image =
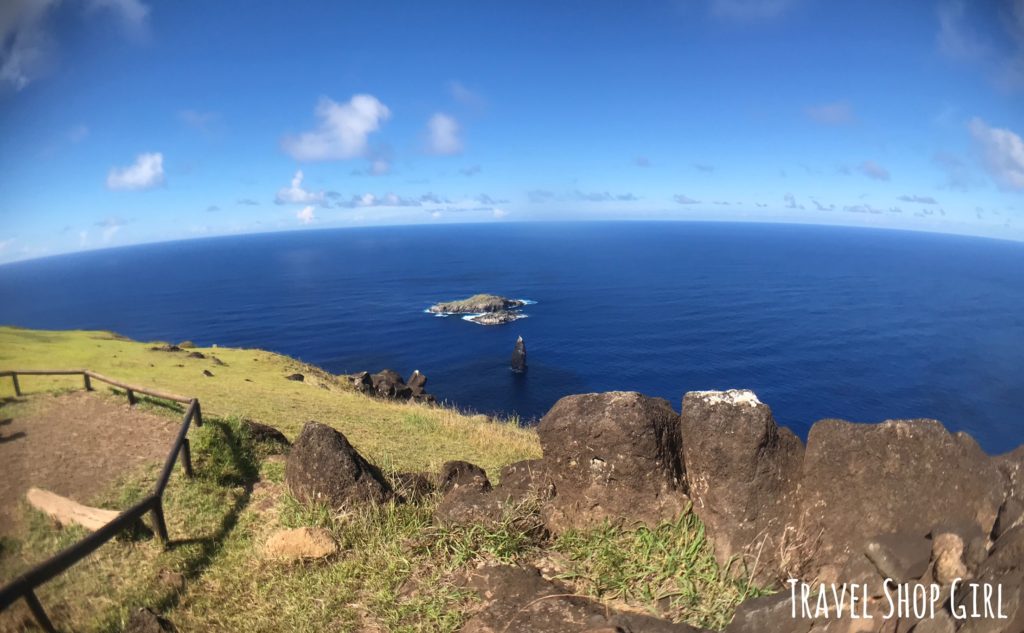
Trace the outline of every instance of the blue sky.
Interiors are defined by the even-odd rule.
[[[1024,0],[907,2],[780,0],[693,0],[628,2],[219,2],[139,0],[4,0],[0,13],[0,262],[84,249],[221,234],[387,224],[587,219],[743,220],[865,225],[1024,239]]]

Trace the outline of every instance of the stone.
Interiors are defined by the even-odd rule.
[[[968,571],[963,561],[964,547],[963,539],[957,534],[950,532],[943,532],[934,536],[932,542],[932,558],[934,562],[933,576],[940,585],[949,585],[956,579],[967,579]]]
[[[792,525],[797,488],[800,482],[803,444],[789,429],[778,427],[770,409],[749,390],[690,392],[684,396],[680,421],[683,462],[695,513],[701,518],[714,545],[716,557],[721,565],[736,555],[751,564],[756,558],[762,575],[784,578],[794,574],[792,570],[781,569],[791,564],[784,557],[788,526]]]
[[[427,382],[427,377],[418,370],[414,370],[406,382],[406,384],[412,391],[413,396],[419,395],[425,393],[425,386]]]
[[[202,353],[197,351],[192,351],[194,352],[191,352],[187,355],[189,358],[204,359],[207,357]]]
[[[875,536],[867,541],[864,552],[867,557],[875,566],[884,578],[889,578],[899,583],[920,579],[927,570],[932,551],[932,544],[926,537],[904,533],[889,533]]]
[[[445,494],[436,507],[433,515],[436,523],[443,525],[467,526],[472,525],[492,526],[497,524],[502,518],[505,505],[500,497],[489,490],[485,490],[478,486],[468,485],[453,488]]]
[[[277,444],[283,447],[289,447],[290,443],[286,436],[279,430],[274,427],[249,419],[242,420],[242,426],[250,438],[258,442]]]
[[[202,373],[203,373],[204,376],[209,377],[213,377],[214,375],[210,370],[204,369]]]
[[[464,318],[469,321],[478,324],[487,326],[494,325],[499,325],[509,323],[524,317],[519,311],[498,311],[496,312],[486,312],[481,314],[465,317]]]
[[[373,387],[373,391],[378,397],[394,399],[409,399],[412,395],[412,391],[397,372],[389,369],[385,369],[371,376]]]
[[[955,633],[956,629],[956,624],[949,612],[944,609],[940,609],[936,611],[934,618],[926,618],[917,623],[911,631],[913,633]]]
[[[265,545],[263,550],[265,558],[289,561],[294,561],[325,558],[338,552],[338,545],[329,531],[323,528],[300,527],[300,528],[279,530],[270,536]]]
[[[515,344],[511,359],[511,367],[513,371],[522,372],[526,370],[527,366],[527,355],[525,343],[523,337],[519,336]]]
[[[683,471],[679,458],[678,417],[667,401],[633,392],[610,392],[568,396],[559,400],[540,421],[537,429],[543,453],[543,465],[552,495],[544,509],[546,523],[553,532],[590,526],[606,520],[640,522],[650,525],[677,517],[689,505],[682,484]]]
[[[477,294],[466,299],[439,303],[429,307],[428,312],[436,314],[471,314],[490,313],[514,310],[525,306],[526,302],[490,294]]]
[[[285,477],[289,490],[299,500],[306,503],[325,504],[333,509],[354,502],[383,502],[391,496],[391,489],[378,469],[363,458],[341,433],[331,427],[315,422],[307,422],[293,445],[286,462]]]
[[[373,382],[369,372],[363,371],[364,372],[359,372],[350,376],[349,379],[354,388],[358,391],[364,393],[368,393],[373,391]]]
[[[473,487],[485,493],[492,489],[485,470],[469,462],[455,460],[446,462],[442,466],[438,479],[437,488],[443,492],[447,492],[455,488],[465,486]]]
[[[426,497],[434,492],[436,488],[432,476],[426,473],[414,472],[403,472],[394,474],[395,484],[395,492],[403,499],[407,501],[418,501]]]
[[[171,622],[155,613],[154,611],[148,608],[141,608],[132,613],[124,630],[124,633],[173,633],[178,630]]]
[[[1001,535],[1011,528],[1024,525],[1024,504],[1013,497],[1008,497],[1001,507],[992,531],[992,538],[995,540],[999,539]]]
[[[813,620],[803,617],[799,603],[795,607],[797,617],[793,617],[794,606],[790,590],[784,590],[775,594],[748,599],[738,606],[732,621],[725,629],[725,633],[807,633],[813,625]]]
[[[294,373],[287,376],[286,375],[286,379],[290,381],[303,382],[304,380],[304,375],[300,373]]]
[[[808,554],[809,577],[817,576],[824,582],[834,582],[836,572],[851,554],[862,551],[866,540],[881,533],[929,534],[938,523],[963,521],[974,524],[985,534],[990,534],[1003,498],[1005,482],[992,460],[967,436],[950,434],[939,422],[932,420],[892,420],[877,424],[859,424],[836,420],[822,420],[811,428],[804,457],[800,497],[802,536],[817,543],[816,550]]]
[[[484,602],[484,607],[463,626],[461,633],[508,633],[515,632],[546,633],[563,633],[575,631],[624,631],[628,633],[700,633],[699,629],[646,615],[631,613],[618,613],[599,602],[574,594],[569,587],[544,579],[536,568],[507,565],[487,565],[470,572],[463,584],[477,593]]]

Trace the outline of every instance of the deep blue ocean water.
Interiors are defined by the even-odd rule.
[[[0,323],[36,328],[108,329],[140,340],[192,340],[201,345],[258,347],[291,355],[338,373],[393,368],[405,375],[418,368],[429,377],[428,391],[463,407],[485,412],[517,413],[526,420],[540,417],[561,395],[606,390],[634,390],[668,399],[678,411],[683,392],[701,389],[751,388],[773,409],[777,420],[805,437],[811,423],[826,416],[873,423],[888,418],[935,417],[952,429],[969,431],[990,453],[1005,452],[1024,441],[1024,244],[935,234],[812,226],[693,223],[515,223],[507,224],[325,230],[207,239],[123,248],[42,259],[0,267]],[[479,292],[536,300],[522,320],[495,328],[423,314],[429,304]],[[530,369],[523,376],[510,372],[509,359],[518,334],[527,342]]]

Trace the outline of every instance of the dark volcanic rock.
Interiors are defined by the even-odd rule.
[[[207,357],[202,353],[197,351],[192,351],[194,352],[191,352],[187,355],[189,358],[204,359]]]
[[[521,335],[519,336],[515,344],[511,359],[511,366],[514,371],[521,372],[526,370],[527,366],[527,356],[525,343]]]
[[[363,371],[350,376],[349,379],[354,388],[361,393],[372,393],[373,389],[373,381],[369,372]]]
[[[280,431],[274,427],[253,420],[245,419],[242,424],[249,436],[256,441],[261,442],[275,443],[285,447],[290,446],[290,443],[285,435]]]
[[[761,552],[759,568],[766,574],[779,574],[785,562],[774,555],[780,551],[791,517],[793,502],[799,481],[803,447],[799,439],[788,430],[777,426],[769,407],[760,402],[751,391],[732,390],[723,392],[690,392],[684,396],[681,419],[681,441],[687,481],[695,512],[703,521],[715,547],[716,558],[723,563],[735,555],[749,556],[752,561]]]
[[[294,373],[285,377],[288,380],[293,381],[304,382],[304,375],[300,373]]]
[[[130,618],[124,630],[127,633],[173,633],[178,630],[171,622],[161,617],[149,608],[142,608],[135,611]]]
[[[804,617],[798,604],[796,609],[797,617],[793,618],[794,606],[790,591],[785,590],[772,595],[749,599],[739,605],[730,625],[725,629],[725,633],[807,633],[813,625],[813,620]]]
[[[203,371],[203,375],[207,377],[213,377],[214,375],[210,370],[204,369]]]
[[[183,350],[177,345],[171,344],[163,344],[158,346],[153,346],[149,349],[152,351],[167,352],[179,352]]]
[[[634,633],[699,633],[699,630],[684,624],[677,624],[650,616],[632,613],[617,613],[599,602],[574,595],[570,588],[544,579],[536,569],[509,565],[491,565],[471,571],[464,584],[478,594],[485,602],[485,607],[463,626],[462,633],[504,633],[508,632],[559,633],[582,631],[620,631]]]
[[[965,521],[976,524],[984,534],[990,534],[1004,497],[1005,480],[992,461],[971,438],[963,434],[950,434],[939,422],[932,420],[899,420],[870,425],[823,419],[810,429],[804,461],[801,497],[803,534],[818,544],[810,562],[821,580],[830,583],[851,553],[861,551],[867,539],[881,533],[894,532],[929,534],[937,524]]]
[[[634,391],[565,396],[544,416],[537,428],[544,456],[544,470],[554,489],[554,497],[545,508],[545,518],[549,528],[554,531],[594,524],[606,518],[653,523],[677,516],[686,506],[688,500],[683,492],[679,447],[678,417],[666,400],[644,397]]]
[[[371,376],[374,392],[378,397],[403,400],[411,398],[412,391],[397,372],[389,369],[385,369]]]
[[[474,323],[482,325],[499,325],[511,322],[523,317],[522,313],[511,311],[499,311],[495,312],[486,312],[476,316],[468,317],[468,320]]]
[[[429,312],[437,314],[471,314],[497,312],[513,310],[525,306],[524,302],[495,295],[485,294],[478,294],[466,299],[435,304],[429,308]]]
[[[469,462],[456,460],[443,463],[438,479],[438,489],[444,492],[448,492],[454,488],[467,486],[476,488],[484,493],[492,489],[485,470]]]
[[[432,476],[426,473],[418,472],[402,472],[394,475],[396,485],[395,492],[401,496],[404,500],[413,501],[419,500],[429,495],[434,492],[436,488]]]
[[[334,508],[353,502],[369,501],[382,502],[391,495],[391,489],[377,468],[362,457],[341,433],[331,427],[315,422],[307,422],[295,443],[287,459],[285,473],[287,485],[292,494],[301,501],[309,503],[322,503]]]

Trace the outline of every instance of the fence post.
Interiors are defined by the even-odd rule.
[[[203,423],[201,409],[198,399],[192,400],[195,404],[194,414],[193,419],[197,427],[201,427]]]
[[[43,631],[47,633],[57,633],[53,625],[34,592],[30,590],[24,594],[24,598],[30,611]]]
[[[22,394],[17,374],[12,372],[11,376],[14,390],[16,396],[20,397]]]
[[[127,396],[130,407],[136,405],[137,401],[134,392],[130,389],[126,389]]]
[[[86,391],[92,391],[91,378],[87,372],[83,372],[83,377],[84,387]]]
[[[155,526],[158,537],[166,547],[169,541],[162,505],[162,498],[157,497],[152,510],[154,526]]]
[[[183,469],[186,477],[191,478],[194,476],[191,457],[190,444],[189,440],[187,438],[183,440],[180,451]]]

